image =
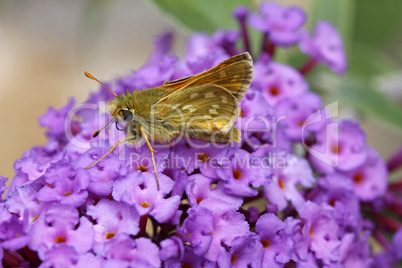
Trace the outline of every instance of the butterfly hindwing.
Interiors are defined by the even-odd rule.
[[[201,86],[188,87],[168,96],[163,103],[156,104],[160,106],[154,109],[156,117],[166,124],[165,128],[179,129],[185,132],[180,135],[191,137],[196,133],[203,133],[198,136],[204,136],[210,134],[217,133],[224,135],[230,131],[239,114],[238,101],[229,91],[222,87],[217,85],[203,85]]]

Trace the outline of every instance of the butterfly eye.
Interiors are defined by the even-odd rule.
[[[122,115],[122,116],[124,120],[124,121],[129,122],[127,121],[132,121],[133,119],[133,115],[132,111],[128,110],[123,110],[121,111]]]

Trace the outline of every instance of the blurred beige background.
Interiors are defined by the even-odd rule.
[[[45,144],[45,129],[39,128],[37,118],[46,112],[49,106],[60,108],[66,104],[70,96],[74,96],[78,103],[84,101],[91,91],[98,89],[98,85],[84,76],[84,71],[88,71],[101,80],[108,81],[126,74],[144,64],[152,49],[152,42],[157,35],[166,30],[171,30],[177,35],[174,49],[179,56],[183,53],[187,34],[169,19],[145,1],[131,1],[127,0],[101,1],[100,10],[88,9],[90,1],[66,1],[36,0],[34,1],[0,1],[0,117],[1,131],[0,148],[0,175],[13,178],[13,162],[32,146]],[[378,150],[383,156],[388,157],[402,141],[401,133],[384,127],[375,121],[364,121],[363,126],[368,135],[368,142]],[[286,2],[299,3],[295,0]]]
[[[99,89],[98,84],[84,76],[84,71],[88,71],[102,81],[108,81],[127,74],[143,65],[151,52],[153,39],[164,30],[172,30],[176,35],[175,50],[182,54],[185,38],[184,31],[179,31],[174,24],[157,10],[144,1],[117,0],[105,5],[108,12],[101,10],[88,10],[90,1],[65,1],[37,0],[35,1],[0,1],[0,110],[1,137],[0,142],[0,175],[11,178],[13,174],[13,164],[16,159],[21,157],[22,153],[35,145],[45,145],[45,129],[38,127],[38,117],[46,112],[49,106],[60,108],[66,104],[70,96],[74,96],[78,103],[86,100],[90,92]],[[88,25],[89,18],[85,18],[90,12],[105,16],[91,20],[100,23],[94,26]]]

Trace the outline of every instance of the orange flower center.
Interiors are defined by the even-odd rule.
[[[342,151],[341,150],[340,146],[336,145],[333,145],[331,148],[331,149],[334,154],[338,154]]]
[[[362,182],[364,178],[363,174],[359,173],[356,173],[358,174],[355,174],[353,178],[354,182],[358,184]]]
[[[231,262],[232,264],[236,262],[237,260],[237,254],[235,254],[237,253],[233,254],[231,258]]]
[[[262,240],[261,243],[265,249],[269,247],[271,242],[268,240]]]
[[[272,86],[269,90],[269,91],[271,94],[271,95],[275,96],[279,94],[280,92],[279,88],[276,86]]]
[[[66,238],[63,236],[60,236],[56,237],[56,241],[55,239],[56,244],[61,243],[62,243],[66,242]]]
[[[282,179],[278,179],[278,183],[280,188],[283,190],[285,187],[285,185]]]
[[[139,165],[137,168],[137,170],[141,170],[139,171],[144,172],[148,171],[148,168],[142,165]]]
[[[114,232],[108,232],[110,233],[106,233],[105,238],[108,239],[112,238],[116,235],[115,234]]]
[[[233,175],[236,180],[240,180],[242,177],[242,172],[237,170],[234,170],[233,173]]]
[[[141,204],[142,207],[147,208],[151,206],[151,204],[149,202],[145,201],[144,200]]]
[[[206,163],[209,159],[209,155],[206,153],[202,153],[198,155],[198,159],[203,162]]]

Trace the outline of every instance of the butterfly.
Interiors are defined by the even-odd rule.
[[[151,153],[156,181],[159,188],[154,154],[155,150],[151,147],[151,141],[163,144],[170,144],[179,137],[186,137],[206,142],[227,143],[241,141],[241,131],[234,126],[240,112],[239,103],[246,93],[253,78],[253,60],[248,52],[231,57],[212,68],[199,74],[172,81],[168,81],[158,87],[117,95],[101,82],[85,71],[86,76],[100,83],[116,96],[109,104],[110,111],[113,117],[107,125],[93,134],[94,138],[104,129],[114,122],[124,121],[126,125],[125,131],[128,135],[119,141],[104,155],[95,162],[86,168],[90,168],[95,165],[114,150],[119,144],[127,142],[133,145],[144,139]]]

